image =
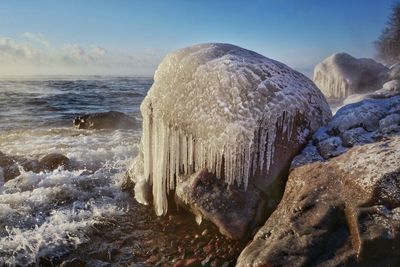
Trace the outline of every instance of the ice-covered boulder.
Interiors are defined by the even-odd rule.
[[[143,132],[141,144],[141,151],[130,172],[131,179],[135,182],[135,198],[142,203],[149,203],[151,194],[156,213],[160,215],[166,214],[168,207],[167,195],[173,194],[200,218],[205,217],[216,223],[226,235],[236,238],[243,237],[246,228],[256,214],[257,206],[260,202],[261,196],[277,196],[282,190],[286,172],[292,158],[304,144],[308,135],[331,118],[331,114],[325,98],[311,80],[281,63],[267,58],[254,52],[228,44],[201,44],[179,50],[166,56],[156,71],[153,84],[141,106],[143,118]],[[235,218],[244,217],[243,222],[235,226]],[[243,202],[233,200],[238,196]]]
[[[237,266],[384,266],[399,266],[400,256],[400,136],[392,136],[380,142],[354,147],[347,152],[325,163],[318,162],[297,168],[290,173],[282,200],[277,208],[257,233],[252,241],[242,252],[237,261]]]
[[[317,65],[314,70],[313,79],[316,84],[321,90],[327,98],[345,98],[352,94],[359,94],[374,91],[382,87],[382,84],[387,76],[388,68],[372,59],[363,58],[357,59],[346,53],[338,53],[330,56]]]

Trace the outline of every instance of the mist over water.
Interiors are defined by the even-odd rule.
[[[60,167],[53,171],[36,173],[24,171],[20,166],[21,175],[5,183],[0,171],[0,265],[25,265],[38,264],[41,257],[53,258],[61,256],[76,248],[90,239],[90,234],[95,224],[118,216],[122,216],[132,209],[132,201],[127,201],[128,196],[121,192],[122,179],[127,166],[137,153],[141,129],[125,130],[80,130],[72,128],[72,120],[76,115],[114,110],[123,112],[141,121],[139,107],[153,81],[149,78],[113,77],[69,77],[6,79],[0,80],[0,151],[8,155],[17,155],[32,159],[38,159],[50,153],[60,153],[68,157],[75,167],[70,171]]]

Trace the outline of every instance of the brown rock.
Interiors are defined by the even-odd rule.
[[[0,151],[0,165],[2,174],[4,178],[5,183],[6,182],[20,175],[20,172],[16,163],[16,158],[14,157],[9,156],[5,154]],[[0,174],[1,176],[1,172]]]
[[[43,171],[51,171],[57,168],[61,165],[66,168],[70,168],[71,166],[70,160],[65,156],[61,154],[56,153],[52,153],[45,156],[39,161],[36,159],[32,159],[20,156],[15,156],[7,155],[1,152],[0,153],[0,166],[5,182],[15,178],[21,174],[19,168],[22,167],[25,171],[29,171],[37,173]]]
[[[39,163],[41,168],[44,170],[51,170],[49,171],[56,169],[60,166],[62,166],[66,167],[70,166],[70,159],[65,156],[61,154],[57,153],[52,153],[50,154],[49,154],[40,159]]]
[[[400,262],[400,203],[400,136],[396,136],[385,141],[353,148],[344,154],[325,163],[314,163],[294,169],[290,174],[282,201],[265,224],[257,233],[253,240],[242,252],[236,266],[374,266],[398,266]]]
[[[153,264],[159,261],[159,256],[155,255],[153,255],[149,257],[146,261],[147,264]]]
[[[211,252],[213,248],[214,247],[210,244],[208,244],[204,246],[203,249],[204,253],[208,254],[211,253]]]
[[[191,258],[189,259],[182,259],[176,262],[173,266],[176,267],[195,267],[202,266],[200,260],[195,258]]]

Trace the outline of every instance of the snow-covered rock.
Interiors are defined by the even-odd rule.
[[[319,161],[321,157],[326,160],[339,155],[343,153],[353,146],[375,142],[389,136],[400,134],[400,91],[394,95],[385,93],[382,90],[381,94],[374,93],[369,95],[369,97],[359,102],[347,105],[338,110],[329,123],[316,131],[306,149],[303,150],[301,154],[295,157],[292,163],[292,168],[312,162]],[[315,154],[310,154],[310,151],[315,151]]]
[[[338,53],[332,55],[324,60],[315,67],[314,72],[313,79],[316,84],[321,90],[327,98],[345,98],[350,95],[364,93],[374,91],[382,87],[382,84],[388,73],[388,68],[372,59],[361,58],[359,59],[353,57],[345,53]]]
[[[388,91],[399,91],[400,89],[400,80],[391,80],[383,84],[383,89],[384,89]]]
[[[165,214],[168,208],[167,195],[175,190],[180,202],[186,203],[199,219],[203,216],[213,221],[221,221],[220,229],[231,237],[240,238],[245,227],[230,228],[223,224],[236,216],[231,213],[240,212],[240,207],[235,212],[234,196],[242,195],[243,203],[236,203],[245,209],[252,209],[243,224],[248,224],[253,218],[261,197],[254,198],[247,194],[273,196],[274,187],[277,195],[283,189],[282,174],[288,169],[291,159],[303,145],[308,135],[330,119],[331,114],[325,98],[315,85],[306,77],[283,64],[248,50],[228,44],[202,44],[182,49],[168,55],[161,63],[156,72],[154,82],[141,106],[143,121],[142,151],[139,155],[130,173],[130,177],[135,183],[135,196],[139,202],[147,204],[150,200],[148,196],[152,195],[156,213],[160,215]],[[218,206],[228,208],[218,210]],[[223,214],[227,210],[232,214]]]
[[[346,98],[343,101],[342,105],[339,107],[342,107],[346,105],[356,103],[368,98],[371,98],[371,94],[369,93],[366,93],[362,94],[354,94],[350,95]]]
[[[331,109],[333,114],[334,114],[341,108],[347,105],[359,102],[365,99],[366,99],[388,98],[400,94],[400,80],[392,80],[383,84],[382,88],[373,92],[366,93],[360,94],[354,94],[350,95],[341,102],[341,104],[336,104],[335,106],[331,105]]]
[[[354,147],[347,152],[326,162],[318,162],[297,168],[290,173],[282,200],[277,208],[256,234],[253,240],[242,252],[237,261],[237,266],[377,266],[399,266],[400,259],[400,136],[392,136],[380,142]]]

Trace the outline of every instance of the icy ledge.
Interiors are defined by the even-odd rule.
[[[331,113],[324,97],[312,81],[281,63],[267,58],[254,52],[229,44],[201,44],[179,50],[166,56],[156,71],[153,84],[141,106],[143,121],[142,150],[135,162],[130,176],[135,183],[135,198],[144,205],[150,202],[149,192],[151,189],[156,213],[163,216],[168,210],[167,196],[168,192],[175,189],[177,177],[186,177],[205,168],[227,184],[247,188],[249,182],[256,175],[266,180],[274,162],[275,143],[284,140],[296,140],[296,145],[304,143],[308,135],[330,119]],[[283,146],[283,152],[292,148]]]

